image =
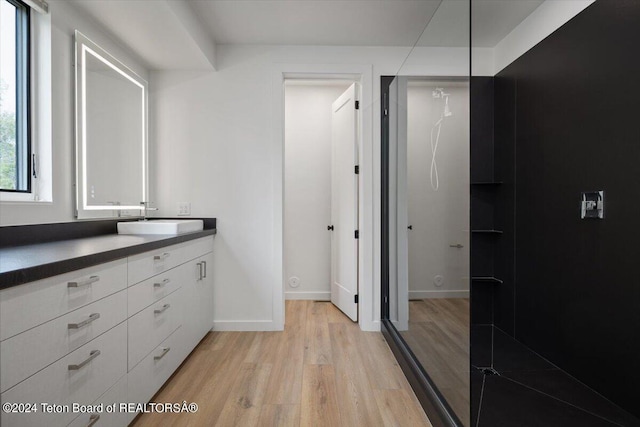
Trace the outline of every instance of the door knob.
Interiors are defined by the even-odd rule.
[[[414,229],[413,228],[412,225],[409,225],[407,228],[410,230]]]
[[[327,230],[332,231],[334,230],[334,226],[333,225],[329,225],[328,227],[327,225]]]

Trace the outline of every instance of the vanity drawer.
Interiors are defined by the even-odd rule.
[[[17,286],[0,291],[0,340],[4,340],[60,316],[126,288],[127,280],[127,260],[123,259],[112,262]]]
[[[203,238],[198,239],[133,256],[128,258],[128,285],[130,286],[171,269],[190,260],[194,259],[213,250],[213,236],[208,236]]]
[[[128,285],[130,286],[171,269],[183,263],[187,260],[184,250],[184,244],[178,244],[143,253],[128,258]]]
[[[127,334],[126,323],[123,322],[105,333],[7,391],[1,395],[2,402],[21,403],[34,402],[39,405],[43,402],[62,405],[68,405],[69,411],[55,414],[43,412],[39,406],[37,413],[18,414],[14,413],[2,413],[1,423],[2,427],[45,426],[65,426],[78,415],[71,412],[71,406],[74,402],[84,405],[89,404],[98,398],[126,373],[126,340]],[[93,358],[89,359],[95,351]]]
[[[91,404],[98,405],[102,404],[104,406],[116,404],[116,411],[111,413],[106,412],[106,410],[101,413],[84,413],[79,415],[68,427],[87,427],[93,422],[95,427],[123,427],[127,426],[129,417],[127,412],[119,412],[120,404],[128,402],[127,395],[127,376],[125,375],[110,389]]]
[[[162,386],[184,359],[185,355],[181,348],[181,340],[180,335],[182,331],[180,327],[158,346],[137,365],[128,375],[128,396],[129,402],[136,403],[147,403]],[[136,416],[132,413],[131,420]]]
[[[132,317],[128,321],[128,367],[129,371],[182,324],[182,293],[180,288],[178,290],[148,307]]]
[[[126,319],[126,306],[127,294],[125,289],[117,293],[76,310],[8,339],[0,343],[0,391],[4,391],[30,376],[117,325]]]
[[[182,286],[187,277],[184,264],[153,277],[128,288],[128,316],[132,316],[148,306],[172,293]]]

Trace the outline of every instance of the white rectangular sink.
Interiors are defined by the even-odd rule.
[[[146,221],[140,221],[120,222],[117,224],[118,234],[153,234],[172,235],[203,230],[203,220],[148,220]]]

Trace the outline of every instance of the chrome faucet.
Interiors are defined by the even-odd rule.
[[[146,214],[147,216],[147,211],[156,211],[159,209],[157,208],[152,208],[148,206],[149,204],[149,202],[140,202],[142,218],[141,217],[140,221],[147,221],[147,219]]]

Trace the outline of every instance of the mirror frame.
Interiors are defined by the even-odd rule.
[[[135,205],[88,205],[86,192],[87,184],[87,178],[86,149],[87,145],[86,126],[86,56],[87,52],[142,89],[142,102],[143,114],[142,133],[140,141],[142,152],[142,180],[141,185],[142,197],[140,202],[148,202],[148,82],[108,52],[92,41],[78,30],[74,33],[75,43],[75,164],[76,168],[75,181],[75,218],[80,219],[91,219],[120,217],[124,216],[131,217],[141,216],[145,208],[141,204]]]

